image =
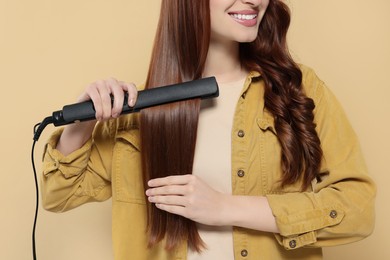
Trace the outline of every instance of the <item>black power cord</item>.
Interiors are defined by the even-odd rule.
[[[37,259],[36,254],[36,248],[35,233],[37,220],[38,214],[39,202],[39,198],[38,183],[35,165],[34,160],[34,155],[35,145],[37,141],[38,140],[34,140],[32,146],[31,156],[32,164],[34,175],[35,184],[36,194],[36,203],[35,214],[32,232],[32,241],[33,259],[35,260]]]
[[[42,122],[35,125],[34,128],[34,134],[32,147],[31,154],[31,158],[35,184],[36,196],[36,204],[34,220],[32,231],[32,242],[33,260],[37,260],[36,251],[36,242],[35,237],[37,220],[38,216],[39,204],[39,193],[38,180],[36,170],[34,157],[35,145],[39,138],[42,132],[47,125],[53,122],[53,118],[51,117],[46,117]]]

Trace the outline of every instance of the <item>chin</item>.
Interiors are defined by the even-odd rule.
[[[258,35],[258,30],[254,30],[253,32],[242,33],[240,34],[236,34],[235,40],[238,42],[245,43],[247,43],[255,41]]]
[[[257,34],[254,36],[239,37],[235,40],[238,42],[243,43],[249,43],[255,41],[257,37]]]

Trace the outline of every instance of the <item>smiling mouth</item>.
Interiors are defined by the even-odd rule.
[[[231,13],[230,16],[235,19],[240,20],[251,20],[256,19],[258,15],[256,14],[243,14]]]

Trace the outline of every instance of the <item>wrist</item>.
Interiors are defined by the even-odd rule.
[[[234,212],[234,207],[232,207],[232,201],[234,197],[234,195],[221,193],[220,196],[220,200],[219,207],[216,211],[220,213],[219,214],[217,226],[235,226],[232,224],[235,218],[232,216],[232,212]]]
[[[267,199],[266,197],[262,196],[250,196],[226,195],[222,201],[221,206],[221,210],[222,214],[221,219],[224,225],[241,227],[256,230],[268,232],[279,233],[279,231],[276,225],[275,217],[273,215]]]
[[[55,148],[60,151],[65,156],[78,149],[86,143],[91,136],[96,123],[96,121],[88,121],[76,123],[66,126]]]

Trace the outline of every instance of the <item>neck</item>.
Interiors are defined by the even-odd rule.
[[[205,65],[205,68],[203,72],[203,77],[216,76],[217,82],[222,83],[230,82],[239,80],[246,76],[247,72],[241,67],[239,56],[239,43],[231,41],[232,42],[224,42],[224,43],[212,41],[210,44],[208,54]]]

